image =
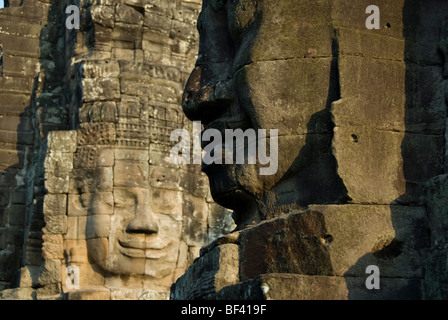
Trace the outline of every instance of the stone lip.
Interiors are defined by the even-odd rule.
[[[144,241],[140,240],[133,239],[132,236],[124,236],[118,240],[120,245],[123,247],[127,248],[142,249],[150,249],[159,250],[163,249],[168,246],[171,242],[170,238],[159,236],[147,238]]]
[[[131,258],[143,258],[156,259],[161,258],[167,255],[167,251],[163,249],[168,247],[172,242],[169,238],[158,236],[155,238],[151,238],[144,241],[139,241],[131,239],[131,237],[124,237],[124,239],[118,239],[119,250],[122,254]]]

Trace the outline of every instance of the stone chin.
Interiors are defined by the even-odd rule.
[[[238,229],[244,228],[248,225],[259,222],[267,216],[260,208],[264,208],[261,204],[269,187],[275,183],[277,177],[259,176],[259,166],[246,164],[240,165],[233,164],[231,165],[218,165],[214,164],[203,168],[203,172],[207,174],[209,181],[211,194],[215,202],[222,206],[234,211],[233,217]]]
[[[248,216],[252,219],[257,216],[262,220],[271,216],[275,206],[292,204],[296,199],[292,197],[290,192],[286,194],[283,189],[288,185],[289,190],[295,187],[297,177],[295,176],[300,169],[293,165],[302,147],[302,142],[295,139],[279,137],[278,168],[275,173],[266,175],[260,175],[261,168],[265,168],[270,165],[252,164],[213,164],[202,167],[203,172],[207,174],[209,181],[211,194],[215,202],[229,209],[234,210],[235,214],[234,218],[236,223],[240,224],[236,221],[246,221]]]

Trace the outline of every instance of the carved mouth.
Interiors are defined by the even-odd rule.
[[[169,238],[161,237],[162,236],[147,237],[145,240],[135,239],[134,238],[127,236],[118,239],[118,246],[119,250],[122,254],[131,258],[158,259],[163,257],[167,255],[167,250],[163,250],[170,245],[171,241]]]

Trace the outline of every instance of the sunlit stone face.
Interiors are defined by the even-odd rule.
[[[176,267],[179,249],[182,226],[182,212],[173,212],[169,214],[153,213],[152,199],[155,195],[150,187],[149,178],[149,166],[148,161],[116,161],[113,176],[113,213],[108,215],[101,210],[104,199],[100,191],[93,194],[91,202],[91,213],[88,217],[87,224],[87,240],[89,255],[93,261],[106,271],[116,275],[145,275],[159,279],[172,275]],[[105,170],[96,170],[96,181],[107,178],[100,176],[105,174]]]

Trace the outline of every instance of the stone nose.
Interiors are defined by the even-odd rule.
[[[212,70],[208,65],[201,65],[195,67],[190,76],[185,87],[182,99],[182,104],[183,110],[188,119],[192,121],[200,121],[206,124],[221,115],[231,103],[233,97],[231,85],[231,81],[227,79],[221,80],[219,75],[216,75],[216,70]]]
[[[147,208],[138,208],[134,217],[129,223],[126,229],[127,233],[137,233],[150,234],[157,233],[159,230],[158,220],[151,211]]]

